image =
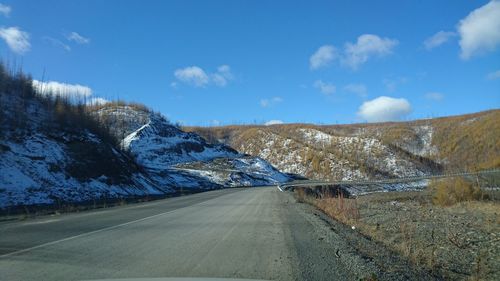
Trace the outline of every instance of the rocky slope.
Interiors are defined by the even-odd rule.
[[[230,147],[223,144],[211,144],[197,134],[185,132],[174,126],[160,114],[152,112],[147,109],[135,106],[115,104],[109,104],[95,109],[95,113],[102,122],[113,128],[115,136],[125,136],[121,141],[122,148],[132,154],[139,165],[145,169],[157,185],[178,186],[185,188],[231,186],[245,186],[273,184],[289,180],[288,176],[284,175],[260,158],[248,156],[240,153]],[[125,118],[113,118],[116,116],[125,116]]]
[[[91,126],[86,126],[72,119],[73,114],[58,115],[49,104],[33,96],[26,96],[16,88],[6,92],[4,88],[0,93],[0,208],[8,206],[83,201],[105,198],[140,196],[173,192],[172,187],[155,185],[136,163],[125,153],[119,150],[97,130],[93,130]]]
[[[292,124],[265,126],[233,126],[205,128],[201,127],[183,128],[186,130],[198,133],[214,143],[224,143],[242,152],[261,157],[282,171],[300,174],[310,178],[337,180],[392,178],[415,176],[446,171],[470,170],[500,167],[500,109],[475,114],[408,122],[319,126],[308,124]]]

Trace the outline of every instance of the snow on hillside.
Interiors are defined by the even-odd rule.
[[[308,141],[310,141],[322,144],[327,144],[331,143],[332,139],[332,136],[318,130],[312,129],[298,129],[299,132],[303,134],[303,138]]]
[[[348,194],[356,195],[360,195],[372,193],[377,192],[400,191],[415,191],[422,190],[428,187],[430,181],[426,179],[422,179],[424,180],[419,180],[407,182],[393,183],[368,184],[343,185],[341,186],[350,193]]]
[[[104,106],[100,108],[94,112],[95,116],[102,122],[109,125],[108,127],[111,131],[118,139],[122,139],[148,122],[150,115],[150,111],[142,107],[138,108],[133,106],[127,105],[122,105],[120,106]]]
[[[0,92],[0,115],[2,119],[0,127],[0,208],[17,205],[48,204],[59,202],[79,202],[89,200],[152,194],[160,194],[174,191],[167,187],[160,188],[152,183],[148,176],[135,169],[126,155],[117,151],[107,142],[83,127],[72,126],[70,120],[58,119],[50,105],[35,96],[17,94],[12,89],[13,93]],[[12,81],[13,89],[16,84]]]
[[[185,163],[177,166],[177,168],[207,179],[223,186],[248,186],[271,185],[288,181],[289,177],[283,174],[277,170],[268,163],[262,159],[257,157],[243,156],[245,157],[231,158],[216,158],[210,161]]]
[[[169,124],[162,118],[156,114],[151,114],[150,120],[144,125],[127,136],[122,142],[122,146],[126,149],[130,150],[135,156],[138,163],[147,168],[152,170],[163,169],[179,163],[208,160],[218,157],[235,157],[240,155],[231,148],[221,145],[213,145],[206,143],[204,139],[193,133],[187,133]]]
[[[312,128],[298,128],[295,133],[288,133],[286,137],[276,133],[265,130],[259,130],[256,136],[245,141],[240,141],[241,145],[237,147],[240,151],[261,157],[269,162],[284,172],[294,173],[317,179],[346,180],[368,179],[373,178],[417,176],[422,175],[427,172],[386,145],[384,145],[379,139],[359,136],[336,136]],[[287,137],[291,135],[296,137]]]
[[[226,186],[249,186],[267,184],[286,181],[290,179],[272,167],[262,159],[249,158],[229,147],[222,144],[211,144],[195,133],[187,133],[170,124],[161,114],[150,112],[146,116],[144,111],[129,108],[114,107],[115,111],[135,116],[139,115],[143,123],[139,123],[133,118],[127,116],[124,120],[133,120],[132,125],[125,122],[124,126],[131,132],[121,141],[121,146],[132,154],[136,160],[148,173],[153,181],[161,186],[193,188],[210,188]],[[102,117],[107,118],[106,114],[116,115],[112,110],[104,108],[99,113]],[[186,165],[182,170],[178,165]]]
[[[78,202],[106,198],[115,198],[169,193],[181,188],[204,189],[220,188],[226,186],[251,186],[273,184],[290,179],[261,159],[244,155],[225,145],[208,143],[196,133],[187,133],[172,125],[159,114],[137,109],[136,107],[124,106],[112,109],[104,107],[99,109],[98,116],[109,123],[117,137],[124,132],[130,132],[122,139],[122,148],[129,150],[134,159],[112,147],[97,136],[85,130],[72,130],[44,125],[53,121],[51,116],[37,100],[33,99],[26,103],[25,107],[31,112],[24,123],[28,130],[14,129],[9,122],[2,125],[3,134],[0,138],[0,208],[17,205],[52,204],[59,202]],[[9,95],[0,95],[0,100],[5,103],[15,102],[18,97]],[[3,110],[7,120],[16,118],[12,112]],[[176,165],[187,165],[183,169]]]
[[[433,127],[429,125],[423,126],[414,126],[413,128],[416,133],[418,141],[417,144],[412,147],[410,146],[404,148],[408,151],[412,151],[415,154],[421,156],[430,156],[437,155],[438,151],[437,147],[432,144],[432,138],[434,131]]]
[[[111,198],[137,195],[158,194],[173,191],[168,189],[160,190],[143,175],[139,173],[132,173],[130,181],[120,183],[111,181],[109,177],[104,175],[83,180],[71,175],[69,168],[75,160],[66,143],[40,133],[32,135],[27,135],[21,140],[0,140],[0,152],[1,156],[0,163],[0,208],[8,206],[39,204],[50,204],[58,201],[77,202],[103,198]],[[90,134],[88,141],[93,142],[100,141]],[[72,141],[72,136],[60,136],[67,139],[68,143]]]

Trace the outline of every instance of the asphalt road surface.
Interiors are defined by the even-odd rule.
[[[299,208],[290,195],[272,187],[219,190],[187,196],[93,211],[44,217],[22,221],[0,223],[0,280],[78,280],[114,278],[175,277],[200,277],[241,278],[275,280],[354,280],[360,277],[359,271],[347,267],[335,257],[338,248],[334,243],[318,238],[325,229],[318,229],[318,223]]]

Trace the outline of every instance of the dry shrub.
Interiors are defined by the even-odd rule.
[[[477,200],[484,198],[482,191],[476,186],[475,186],[470,182],[461,177],[453,177],[455,178],[450,178],[438,180],[433,180],[430,185],[432,192],[433,196],[432,201],[435,205],[444,206],[450,206],[460,202],[466,201]]]
[[[343,192],[339,190],[332,192],[331,189],[321,189],[320,191],[321,195],[319,195],[309,188],[305,187],[298,187],[294,189],[297,202],[302,203],[308,203],[313,205],[329,216],[343,223],[348,224],[359,220],[360,216],[357,201],[355,198],[347,198]]]
[[[357,199],[344,198],[343,193],[340,193],[339,196],[332,198],[327,198],[315,200],[314,203],[318,208],[324,211],[327,215],[340,221],[347,224],[357,221],[360,217],[357,201]]]
[[[307,194],[306,193],[305,188],[299,187],[300,188],[295,188],[295,195],[297,202],[301,203],[305,203],[306,201]]]

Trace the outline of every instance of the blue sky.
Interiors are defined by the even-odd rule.
[[[0,1],[0,57],[7,62],[19,64],[37,80],[43,82],[54,81],[53,86],[109,100],[119,98],[143,103],[166,115],[169,119],[191,125],[209,125],[241,123],[292,122],[306,122],[327,124],[415,119],[473,112],[500,107],[500,1],[474,1],[466,0],[434,1],[135,1],[88,0],[84,1]]]

